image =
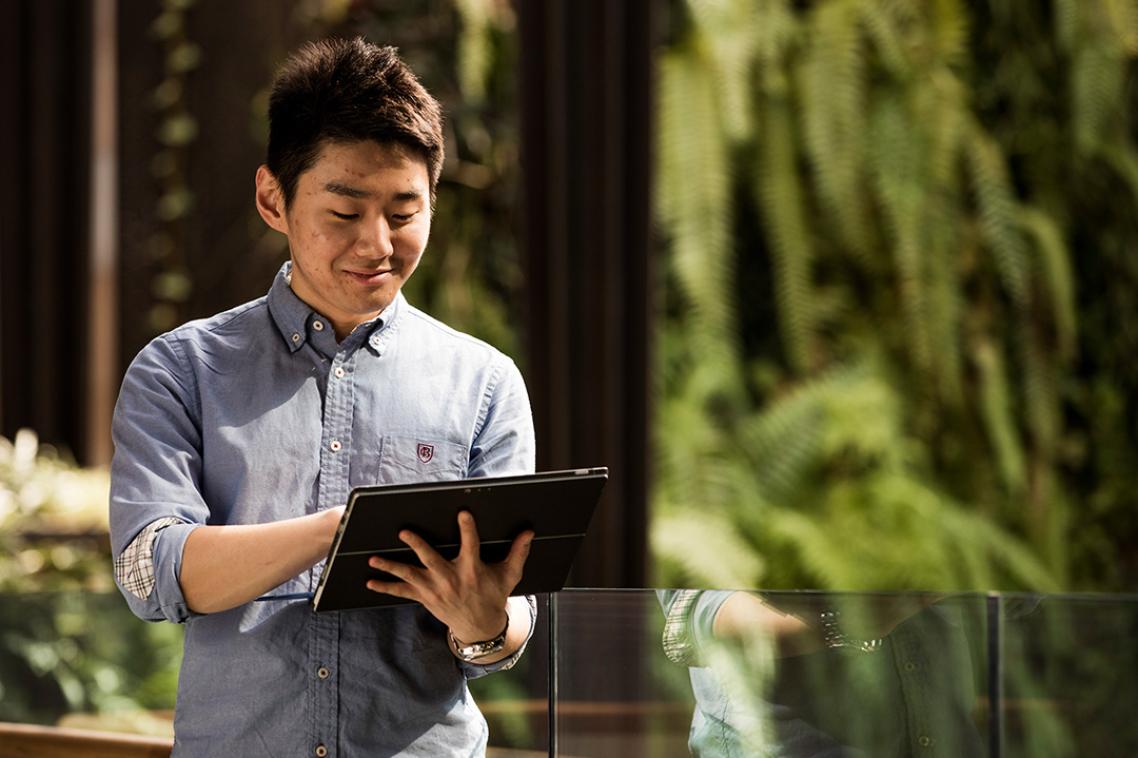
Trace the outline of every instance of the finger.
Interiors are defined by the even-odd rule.
[[[509,553],[504,562],[506,576],[511,583],[510,592],[521,579],[524,567],[530,552],[535,534],[532,530],[526,530],[517,536],[514,540]]]
[[[402,530],[399,534],[399,539],[409,546],[415,553],[424,567],[432,571],[438,571],[448,566],[448,562],[424,539],[417,534],[409,530]]]
[[[368,563],[371,568],[383,571],[404,581],[413,584],[421,580],[419,574],[421,570],[407,564],[382,558],[378,556],[373,556],[369,559]]]
[[[420,601],[420,596],[417,590],[410,585],[404,582],[386,582],[378,580],[369,580],[366,585],[367,589],[375,592],[390,595],[404,599],[416,601]]]
[[[462,511],[457,515],[461,538],[460,559],[471,560],[480,560],[480,540],[473,514],[467,511]]]

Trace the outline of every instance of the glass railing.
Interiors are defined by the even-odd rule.
[[[552,754],[570,756],[953,756],[1138,756],[1138,598],[1118,596],[1059,596],[959,594],[833,594],[809,592],[567,591],[553,597],[550,604],[554,642]]]
[[[1138,756],[1138,598],[1127,596],[615,590],[570,590],[539,598],[539,624],[525,658],[512,670],[469,682],[490,726],[490,756],[859,756]],[[181,638],[179,626],[138,622],[117,595],[0,595],[0,721],[169,736]]]

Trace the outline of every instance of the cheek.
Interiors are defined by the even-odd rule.
[[[315,260],[335,258],[343,248],[352,244],[353,239],[349,233],[342,229],[330,229],[317,223],[305,225],[299,231],[298,238],[303,240],[308,257]]]
[[[396,254],[405,259],[410,260],[414,260],[418,258],[424,250],[427,240],[427,234],[420,230],[405,230],[393,241]]]

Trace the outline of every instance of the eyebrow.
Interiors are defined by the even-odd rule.
[[[373,192],[337,182],[329,182],[324,185],[324,191],[339,195],[356,199],[368,198],[373,196]],[[422,192],[412,190],[398,193],[392,198],[397,201],[411,201],[416,200],[422,197]]]

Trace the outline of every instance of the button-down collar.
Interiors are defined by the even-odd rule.
[[[288,349],[294,353],[312,338],[318,351],[330,357],[337,352],[334,331],[330,329],[331,323],[326,317],[318,313],[296,295],[290,286],[291,262],[286,262],[277,273],[268,295],[268,306],[273,319]],[[389,306],[374,319],[358,325],[339,346],[339,350],[353,350],[365,343],[373,354],[379,356],[394,334],[404,298],[400,291]],[[324,325],[321,329],[313,326],[318,320]]]

